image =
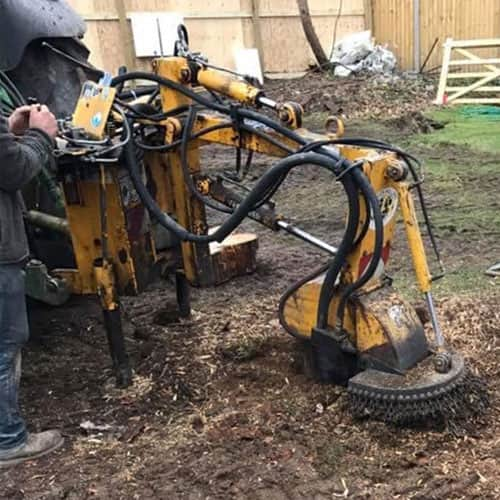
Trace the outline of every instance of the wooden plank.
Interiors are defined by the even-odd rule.
[[[435,102],[437,104],[443,104],[448,73],[449,64],[451,56],[451,42],[453,41],[449,37],[444,44],[443,62],[442,64],[437,94]]]
[[[436,38],[443,41],[447,38],[452,38],[458,41],[454,46],[460,48],[480,48],[488,54],[480,54],[482,58],[500,57],[499,43],[500,11],[500,0],[420,0],[420,40],[421,54],[428,54]],[[390,49],[396,54],[399,66],[403,69],[412,69],[414,64],[413,50],[415,46],[413,39],[414,34],[412,17],[413,13],[413,2],[402,0],[373,0],[374,35],[377,41],[382,44],[387,43]],[[441,64],[444,47],[440,47],[431,54],[428,63],[428,67],[435,67]],[[472,40],[480,36],[484,40]]]
[[[115,7],[119,20],[120,42],[123,46],[123,49],[126,68],[130,71],[135,67],[135,53],[134,51],[132,37],[127,16],[124,0],[114,0]]]
[[[482,0],[478,1],[464,0],[421,0],[422,12],[427,19],[422,20],[422,49],[424,53],[430,47],[436,36],[443,40],[447,37],[453,38],[455,47],[455,41],[460,42],[478,38],[489,39],[498,38],[500,22],[499,11],[500,2],[496,0]],[[496,48],[485,47],[478,54],[483,58],[500,56]],[[443,51],[438,49],[430,58],[429,67],[434,67],[441,63]]]
[[[249,19],[254,18],[252,12],[236,11],[238,12],[226,12],[214,13],[204,12],[182,13],[185,19],[212,19],[227,18],[236,19],[247,18]],[[119,18],[116,14],[110,11],[100,12],[82,11],[81,16],[86,20],[118,20]],[[274,12],[265,14],[259,13],[259,17],[268,19],[279,18],[294,18],[298,16],[297,12]],[[311,18],[322,17],[331,17],[335,18],[337,14],[330,10],[311,12]],[[363,10],[352,11],[348,10],[342,13],[343,16],[364,16]],[[139,12],[147,12],[150,10],[144,9]],[[128,13],[137,12],[128,10]]]
[[[495,66],[488,64],[484,64],[481,59],[480,57],[465,49],[458,48],[454,48],[455,51],[471,60],[477,61],[484,65],[486,69],[491,70],[489,71],[494,71],[497,69]]]
[[[478,78],[487,76],[492,73],[490,72],[455,72],[451,73],[448,73],[447,79],[461,79],[474,78]]]
[[[496,47],[500,46],[500,38],[494,38],[492,39],[487,39],[465,40],[454,40],[453,45],[454,48],[469,48],[492,47]]]
[[[308,0],[310,13],[312,17],[323,16],[336,16],[339,10],[340,3],[342,2],[342,11],[344,15],[351,16],[364,16],[364,0]],[[296,0],[261,0],[260,5],[260,11],[261,17],[274,16],[278,16],[285,17],[290,15],[297,16],[297,4]]]
[[[200,19],[204,20],[225,19],[252,19],[252,13],[238,12],[218,13],[209,14],[211,13],[201,13],[185,14],[183,15],[184,19]],[[85,21],[118,21],[119,17],[116,13],[110,12],[89,12],[81,14],[81,15]],[[127,18],[130,19],[130,14],[136,11],[127,11]]]
[[[463,95],[476,89],[477,88],[482,87],[489,82],[499,77],[500,75],[500,69],[496,72],[492,72],[490,76],[487,76],[475,82],[461,91],[459,91],[452,95],[448,95],[448,103],[458,98],[463,96]]]
[[[297,13],[294,11],[281,11],[283,12],[276,11],[266,13],[261,13],[260,16],[262,18],[290,17],[296,17]],[[321,10],[311,11],[311,17],[336,17],[339,11],[334,11],[330,9],[326,10]],[[364,11],[361,9],[358,10],[348,9],[348,7],[344,13],[344,10],[342,15],[347,16],[364,16]]]
[[[264,42],[264,50],[267,72],[283,73],[290,72],[299,72],[307,69],[310,64],[314,64],[314,58],[311,50],[306,41],[302,28],[299,17],[291,18],[279,18],[269,19],[261,18],[262,34]],[[329,54],[332,42],[332,29],[335,18],[313,18],[313,22],[316,32],[325,51]],[[348,34],[364,30],[364,17],[341,16],[337,28],[337,39],[340,39]]]
[[[252,19],[254,15],[250,12],[225,12],[220,13],[193,13],[183,14],[184,19],[201,19],[205,20],[224,19]],[[85,12],[80,14],[84,20],[93,21],[116,21],[120,19],[114,12]],[[286,13],[259,14],[260,19],[289,18],[296,18],[298,14],[290,12]],[[316,13],[310,16],[313,18],[330,17],[334,18],[337,16],[328,11]],[[352,13],[344,13],[343,11],[342,16],[354,16],[365,17],[362,13],[358,12]],[[130,20],[130,13],[135,11],[129,11],[127,16]]]
[[[192,50],[199,50],[213,62],[229,68],[234,68],[233,49],[257,45],[253,22],[252,0],[166,0],[123,0],[127,16],[134,11],[176,11],[182,13],[189,31]],[[262,57],[266,72],[296,72],[306,70],[313,59],[302,32],[295,0],[259,0],[259,15],[262,44]],[[121,64],[130,65],[121,42],[123,38],[119,28],[119,19],[114,0],[68,0],[70,4],[77,6],[87,20],[88,33],[84,41],[92,48],[91,61],[99,67],[115,72]],[[331,46],[333,25],[337,16],[340,0],[309,0],[314,25],[323,46],[328,52]],[[338,25],[337,38],[365,29],[364,0],[343,0],[343,10]],[[134,57],[133,67],[149,70],[151,59]]]
[[[262,35],[260,16],[260,0],[251,0],[252,14],[252,22],[254,38],[254,42],[258,52],[262,74],[265,70],[264,49]]]
[[[450,66],[458,66],[483,65],[487,65],[500,64],[500,58],[488,58],[490,59],[485,59],[475,60],[465,59],[451,60],[449,63]]]
[[[413,26],[413,0],[372,0],[373,10],[373,25],[374,29],[373,34],[377,42],[383,44],[387,44],[389,49],[396,55],[399,67],[403,69],[411,69],[413,66],[413,39],[414,35]]]
[[[365,24],[365,28],[366,30],[370,30],[373,35],[374,30],[373,15],[373,5],[372,0],[364,0],[364,10]]]
[[[453,103],[460,104],[500,104],[500,98],[459,98],[455,100],[454,99]]]
[[[500,86],[484,86],[486,87],[482,87],[474,89],[473,92],[500,92]],[[447,86],[445,90],[448,91],[461,91],[469,88],[465,86]]]

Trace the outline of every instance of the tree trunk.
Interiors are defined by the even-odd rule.
[[[318,38],[312,23],[308,4],[308,0],[297,0],[297,4],[299,9],[302,24],[304,32],[320,68],[324,68],[329,65],[329,61]]]

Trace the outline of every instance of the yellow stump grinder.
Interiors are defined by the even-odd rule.
[[[431,293],[432,277],[428,266],[413,197],[416,192],[430,240],[440,262],[422,194],[420,165],[414,157],[387,143],[371,139],[341,136],[340,121],[336,133],[316,134],[302,128],[302,109],[297,103],[272,101],[250,78],[213,66],[199,54],[189,50],[185,28],[180,27],[174,56],[154,60],[152,72],[125,72],[113,78],[105,74],[98,82],[85,83],[72,118],[61,122],[57,178],[63,196],[65,211],[64,218],[29,211],[29,225],[62,232],[71,243],[75,264],[72,268],[50,266],[52,278],[64,281],[73,293],[100,293],[115,365],[124,385],[131,380],[119,319],[119,294],[138,294],[148,282],[152,270],[162,266],[177,273],[179,304],[186,315],[189,311],[186,283],[198,286],[216,284],[255,268],[255,237],[238,238],[233,231],[248,217],[274,230],[291,234],[326,252],[328,263],[287,290],[279,305],[279,318],[284,329],[303,343],[314,375],[319,381],[346,385],[355,416],[368,416],[401,425],[430,421],[443,423],[483,412],[487,405],[487,393],[482,382],[469,372],[461,355],[448,349],[440,328]],[[292,170],[314,165],[327,171],[333,186],[340,186],[345,194],[345,231],[337,247],[304,231],[276,212],[272,198]],[[403,224],[416,280],[426,302],[432,326],[432,338],[428,339],[415,309],[395,292],[387,270],[398,218]],[[199,149],[208,144],[221,144],[237,150],[236,172],[230,176],[202,172]],[[251,166],[253,152],[279,158],[249,187],[241,183]],[[205,207],[226,213],[226,220],[216,228],[208,228]],[[81,64],[58,49],[58,56]],[[249,151],[247,161],[242,161],[243,150]]]

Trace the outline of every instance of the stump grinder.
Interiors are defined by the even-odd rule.
[[[422,218],[441,273],[442,267],[423,198],[421,166],[413,156],[383,141],[342,135],[343,123],[335,118],[328,120],[337,130],[318,135],[302,127],[302,109],[297,103],[273,101],[253,79],[212,65],[201,54],[190,52],[186,29],[180,25],[173,56],[155,59],[152,72],[123,71],[114,78],[89,66],[84,59],[52,43],[50,31],[23,37],[23,49],[36,38],[38,50],[64,63],[86,79],[71,117],[61,116],[56,169],[44,186],[50,200],[45,210],[29,192],[26,218],[36,262],[26,274],[38,278],[38,299],[53,292],[100,295],[115,369],[122,386],[131,382],[131,373],[121,330],[119,295],[140,293],[156,274],[175,273],[180,314],[189,315],[188,285],[210,286],[255,269],[256,236],[233,233],[247,217],[275,231],[290,234],[326,252],[327,263],[287,290],[278,306],[281,326],[303,344],[306,359],[317,381],[346,385],[355,416],[370,417],[401,425],[430,421],[444,423],[483,412],[487,405],[487,392],[482,382],[468,371],[462,356],[448,347],[438,321],[431,290],[434,277],[429,270],[413,196],[420,201]],[[345,195],[345,232],[336,246],[302,230],[278,212],[272,198],[291,171],[313,165],[326,170],[331,180],[332,196]],[[417,284],[426,302],[433,330],[429,339],[414,308],[395,291],[387,272],[398,219],[402,220]],[[14,101],[29,97],[29,89],[19,90],[14,77],[19,74],[21,52],[2,58],[4,97],[3,112],[8,113]],[[204,172],[200,159],[203,146],[217,144],[236,150],[235,172]],[[264,173],[248,183],[254,153],[278,158]],[[214,228],[208,228],[206,208],[226,213],[225,222]],[[54,36],[77,37],[82,29],[73,23],[67,33]],[[37,4],[63,4],[36,0]]]

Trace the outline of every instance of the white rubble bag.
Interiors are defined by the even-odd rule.
[[[345,37],[336,44],[332,53],[331,62],[336,64],[334,74],[341,77],[362,71],[377,73],[389,74],[393,72],[396,66],[396,59],[393,53],[385,47],[379,45],[375,45],[370,30],[352,34]]]

